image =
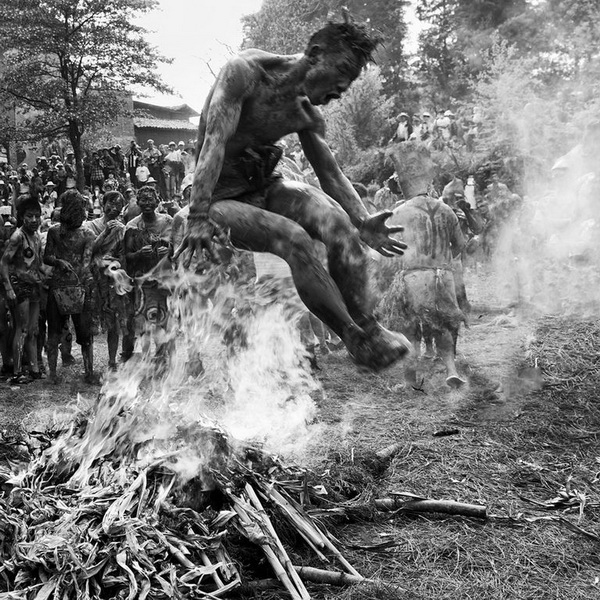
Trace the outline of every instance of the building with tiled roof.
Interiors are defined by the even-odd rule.
[[[133,122],[135,139],[140,146],[145,147],[147,139],[153,139],[156,145],[167,144],[171,141],[184,141],[187,146],[193,146],[197,132],[197,126],[189,120],[201,115],[187,104],[166,105],[134,99],[133,103],[134,117]]]

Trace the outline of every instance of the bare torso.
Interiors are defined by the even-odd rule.
[[[215,94],[220,94],[223,86],[227,86],[229,77],[239,77],[244,87],[241,97],[241,110],[237,124],[226,143],[225,160],[234,158],[246,149],[273,144],[290,133],[323,128],[323,119],[320,109],[313,105],[305,94],[299,92],[294,74],[300,60],[300,56],[279,56],[256,50],[249,50],[242,53],[221,75],[207,99],[204,108],[199,127],[198,151],[203,147],[207,129],[206,117],[210,111],[220,107],[213,102]]]

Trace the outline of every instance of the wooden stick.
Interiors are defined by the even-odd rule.
[[[251,485],[246,482],[245,490],[251,502],[258,511],[274,541],[281,556],[282,561],[291,579],[301,596],[305,600],[310,600],[310,595],[296,572],[292,563],[281,541],[278,536],[270,519]]]
[[[259,545],[262,549],[275,574],[290,594],[293,600],[304,600],[293,584],[284,568],[267,542],[266,536],[262,535],[262,540],[248,531],[247,535],[250,540]],[[249,527],[257,526],[252,520],[245,507],[242,506],[242,500],[232,495],[229,495],[233,502],[233,507],[238,516],[242,528],[245,532]],[[252,508],[249,504],[247,508]]]
[[[315,546],[321,548],[325,548],[325,542],[322,533],[300,515],[297,509],[284,497],[274,487],[269,491],[269,495],[289,517],[299,530],[305,532]]]
[[[359,579],[362,580],[364,579],[356,569],[345,559],[341,553],[325,535],[324,540],[327,548],[336,556],[339,561],[346,569],[350,574]]]
[[[376,452],[377,457],[381,459],[387,459],[391,458],[399,452],[404,446],[406,442],[397,442],[382,449]]]
[[[392,511],[396,510],[406,512],[441,513],[487,519],[487,509],[485,506],[462,503],[453,501],[437,500],[403,500],[399,498],[374,499],[374,505],[378,510],[387,511]]]
[[[311,524],[311,528],[316,532],[316,539],[320,539],[322,543],[329,551],[333,553],[350,574],[360,578],[362,577],[347,560],[343,557],[341,553],[333,544],[324,533]],[[273,488],[271,492],[275,497],[280,499],[280,502],[284,503],[288,512],[293,511],[297,517],[294,520],[295,523],[299,519],[308,526],[308,521],[303,516],[299,509],[294,505],[293,500],[289,501],[281,495],[278,491]]]
[[[346,573],[329,571],[310,567],[302,567],[296,566],[295,569],[298,574],[303,580],[318,583],[342,586],[350,584],[355,584],[367,582],[366,578],[353,576]]]

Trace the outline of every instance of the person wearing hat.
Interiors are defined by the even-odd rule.
[[[420,345],[422,331],[432,332],[438,352],[446,369],[446,384],[452,388],[458,388],[466,383],[457,370],[455,362],[456,341],[461,323],[465,321],[465,316],[459,307],[456,294],[452,264],[455,257],[459,256],[465,245],[465,239],[454,211],[444,203],[429,194],[434,174],[434,164],[429,150],[424,144],[412,141],[394,146],[390,154],[399,175],[399,184],[407,201],[395,209],[390,220],[393,224],[404,226],[403,241],[408,245],[404,255],[397,259],[398,271],[388,293],[379,308],[381,313],[389,317],[391,326],[404,332],[417,352],[406,363],[405,376],[407,385],[417,387],[418,350]]]
[[[399,121],[398,125],[394,134],[390,140],[390,143],[408,141],[413,132],[413,128],[410,117],[406,112],[402,112],[398,115]]]
[[[48,181],[44,187],[44,190],[42,196],[41,209],[42,207],[42,221],[46,220],[51,218],[52,213],[55,208],[57,197],[56,188],[56,184],[52,181]]]
[[[402,201],[402,193],[398,186],[397,174],[395,173],[386,180],[382,188],[375,193],[372,204],[375,212],[383,210],[392,210],[398,203]]]
[[[422,124],[420,116],[417,114],[413,114],[412,119],[413,131],[409,139],[411,140],[422,141]]]

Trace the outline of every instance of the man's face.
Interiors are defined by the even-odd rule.
[[[23,227],[29,232],[35,232],[39,228],[41,221],[41,216],[40,212],[34,209],[29,209],[25,211],[23,218]]]
[[[148,194],[144,194],[137,198],[137,203],[141,210],[143,214],[150,214],[154,212],[158,206],[158,199],[154,195]]]
[[[317,105],[325,105],[334,99],[339,99],[358,75],[360,71],[354,62],[351,52],[337,51],[339,52],[321,52],[315,64],[308,70],[305,80],[305,90],[312,104]]]
[[[116,198],[107,201],[104,208],[104,213],[107,220],[112,220],[116,218],[120,213],[123,207],[123,203],[120,198]]]

